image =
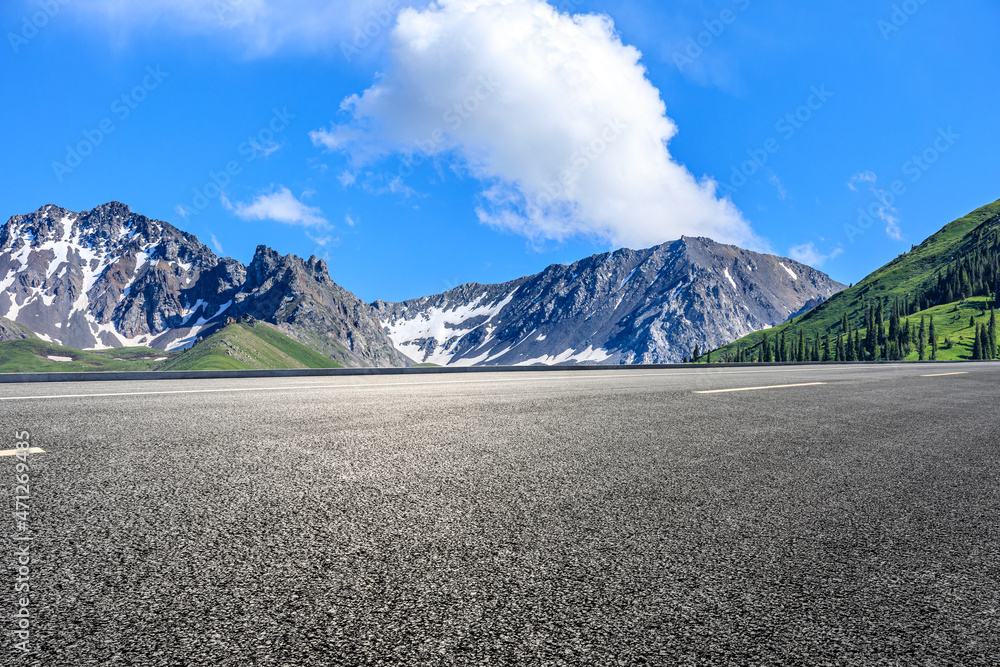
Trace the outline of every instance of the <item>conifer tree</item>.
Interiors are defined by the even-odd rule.
[[[975,334],[972,357],[973,360],[982,360],[983,354],[981,335],[981,330],[978,323],[975,328]]]
[[[693,363],[699,363],[701,355],[699,345],[696,343],[693,353],[692,359]]]
[[[896,297],[890,317],[889,330],[889,339],[898,341],[900,334],[900,307],[899,298]]]
[[[930,318],[929,329],[929,344],[931,348],[931,360],[937,360],[937,345],[936,328],[933,314]]]
[[[997,331],[996,310],[992,307],[991,309],[988,333],[988,359],[997,359]]]
[[[918,358],[921,362],[925,360],[926,335],[925,321],[925,317],[922,315],[920,322],[918,334]]]

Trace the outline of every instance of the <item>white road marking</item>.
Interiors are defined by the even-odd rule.
[[[706,391],[695,391],[694,394],[717,394],[775,389],[795,388],[802,387],[822,386],[829,384],[824,382],[817,382],[815,383],[808,383],[770,386],[726,389]]]
[[[730,375],[836,371],[845,369],[839,366],[824,367],[775,367],[757,370],[706,372],[694,370],[678,372],[640,372],[625,374],[618,372],[606,372],[595,375],[580,375],[578,371],[568,371],[564,374],[546,374],[539,377],[515,377],[504,379],[441,380],[437,381],[339,384],[319,384],[255,387],[236,387],[209,389],[72,394],[0,397],[0,401],[52,400],[66,398],[122,397],[191,394],[229,393],[322,389],[374,388],[400,386],[478,384],[562,380],[666,377],[700,377],[707,378]],[[856,366],[853,371],[898,369],[902,366]],[[374,377],[370,376],[352,376],[357,377]]]
[[[927,375],[923,375],[920,377],[929,378],[942,377],[962,375],[967,375],[971,372],[954,372],[952,373],[947,373]]]
[[[15,450],[0,450],[0,457],[12,457],[17,455],[24,450]],[[32,447],[27,450],[27,454],[43,454],[47,452],[40,448],[36,447]]]

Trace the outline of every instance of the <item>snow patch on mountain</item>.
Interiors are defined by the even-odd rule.
[[[614,363],[679,363],[696,345],[704,350],[717,348],[752,332],[781,323],[806,304],[820,302],[845,288],[824,274],[789,259],[763,255],[704,239],[687,238],[641,251],[625,249],[584,259],[570,266],[554,265],[538,274],[499,285],[464,285],[439,295],[395,304],[376,302],[380,317],[395,345],[415,361],[449,365],[512,365]]]

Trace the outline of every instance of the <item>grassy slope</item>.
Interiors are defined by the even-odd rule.
[[[921,316],[925,316],[929,327],[929,317],[934,316],[938,347],[937,359],[944,361],[972,359],[975,331],[975,327],[970,327],[970,317],[974,317],[978,324],[988,325],[991,300],[984,297],[979,297],[960,302],[934,307],[909,318],[916,326]],[[912,352],[906,360],[917,360],[919,356],[918,352]],[[950,339],[952,345],[951,349],[945,349],[945,339]],[[930,358],[930,348],[925,354]]]
[[[49,343],[36,338],[0,343],[0,372],[69,372],[155,370],[163,363],[153,360],[164,357],[170,357],[176,354],[145,348],[136,348],[96,351],[82,351]],[[67,362],[48,360],[47,356],[66,357],[73,359]]]
[[[336,368],[340,366],[330,359],[284,335],[273,326],[258,322],[255,327],[247,324],[233,324],[219,331],[192,348],[181,352],[166,352],[145,348],[129,348],[99,351],[82,351],[48,343],[36,338],[0,343],[0,372],[76,372],[99,371],[286,369],[301,368]],[[52,361],[47,356],[68,357],[73,361]]]
[[[971,240],[970,234],[988,220],[1000,214],[999,200],[949,224],[910,252],[900,256],[868,276],[861,282],[835,296],[815,309],[791,321],[766,332],[769,338],[786,330],[797,338],[800,329],[804,329],[810,342],[818,331],[822,336],[828,331],[838,331],[842,315],[846,312],[855,327],[863,325],[866,303],[882,297],[905,297],[936,282],[936,272],[957,257]],[[750,347],[759,344],[765,332],[758,332],[724,347],[712,356],[716,359],[735,352],[738,346]]]
[[[237,323],[229,325],[175,358],[163,363],[159,370],[234,370],[267,369],[335,368],[341,367],[332,360],[286,336],[272,325],[261,323],[254,325]]]

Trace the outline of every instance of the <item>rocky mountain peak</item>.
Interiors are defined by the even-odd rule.
[[[347,365],[403,365],[406,360],[395,351],[373,314],[374,310],[334,283],[323,260],[285,256],[260,245],[249,268],[230,258],[220,259],[195,237],[169,224],[140,215],[121,202],[110,202],[78,214],[52,205],[25,216],[14,216],[0,230],[0,315],[27,327],[42,338],[81,349],[144,345],[161,349],[186,347],[229,317],[247,314],[277,325],[289,335],[326,353]]]
[[[377,301],[375,305],[396,346],[415,361],[457,365],[510,365],[600,363],[667,363],[680,361],[696,347],[712,349],[741,336],[743,331],[754,331],[781,323],[809,303],[828,298],[845,287],[821,273],[796,262],[720,244],[706,238],[686,237],[644,250],[623,249],[586,258],[570,265],[552,265],[536,275],[497,285],[464,285],[437,296],[390,304]]]

